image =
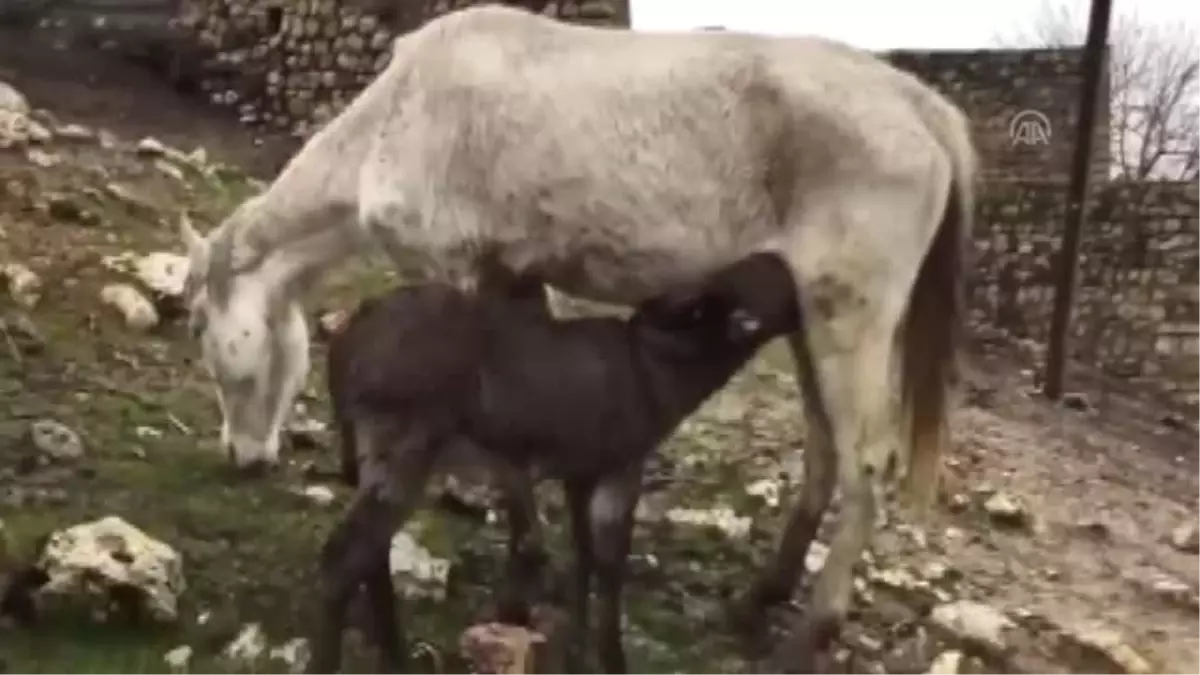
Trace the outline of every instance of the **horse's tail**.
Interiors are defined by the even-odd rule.
[[[949,193],[940,223],[918,272],[900,334],[903,363],[901,369],[901,404],[907,427],[909,449],[906,473],[901,485],[908,502],[921,514],[926,511],[936,493],[942,450],[949,441],[948,417],[952,391],[959,381],[959,351],[966,317],[964,277],[973,218],[975,155],[967,127],[958,120],[942,119],[955,124],[937,125],[941,132],[940,139],[951,160],[952,175]]]

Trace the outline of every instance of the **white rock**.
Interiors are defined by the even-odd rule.
[[[335,500],[336,496],[332,489],[326,486],[320,485],[311,485],[305,487],[302,491],[302,495],[318,506],[324,507],[332,504]]]
[[[1151,665],[1127,643],[1118,632],[1105,628],[1090,628],[1079,632],[1067,632],[1063,634],[1063,639],[1073,643],[1093,656],[1107,660],[1111,669],[1120,672],[1137,675],[1155,672]]]
[[[990,606],[969,600],[960,600],[935,606],[929,617],[934,625],[964,641],[972,643],[987,649],[995,654],[1000,654],[1008,650],[1008,634],[1017,625],[1001,612]]]
[[[964,656],[963,652],[956,650],[949,650],[941,653],[934,659],[927,671],[929,675],[957,675],[960,671],[961,666]]]
[[[95,138],[95,133],[89,128],[80,124],[71,123],[57,128],[55,132],[58,137],[68,140],[79,141],[90,140]]]
[[[819,573],[823,568],[829,553],[829,548],[824,543],[814,540],[811,543],[805,559],[805,568],[807,573],[811,576]]]
[[[187,257],[168,252],[153,252],[137,260],[135,264],[135,274],[137,278],[146,288],[155,293],[168,297],[178,297],[182,295],[188,272],[189,262]]]
[[[322,313],[318,319],[318,328],[323,336],[329,336],[337,333],[343,326],[351,314],[344,310],[334,310]]]
[[[771,508],[778,508],[780,501],[780,490],[779,481],[772,479],[760,479],[747,486],[746,493],[752,496],[757,496],[764,500],[767,506]]]
[[[186,183],[186,177],[183,171],[179,166],[159,157],[153,163],[156,169],[162,173],[182,183]]]
[[[269,651],[269,658],[283,662],[289,673],[302,673],[306,671],[311,655],[311,651],[308,641],[304,638],[294,638],[281,645],[273,648]]]
[[[984,509],[995,522],[1005,525],[1017,526],[1026,524],[1028,520],[1028,515],[1023,505],[1013,497],[1001,492],[997,492],[987,499],[984,505]]]
[[[28,102],[24,95],[14,87],[6,82],[0,81],[0,110],[23,115],[28,115],[30,111],[30,107]]]
[[[33,119],[27,113],[0,107],[0,149],[24,145],[30,143],[44,143],[52,137],[51,132]]]
[[[666,519],[672,523],[715,527],[731,538],[741,538],[747,535],[752,522],[750,517],[739,517],[729,507],[718,507],[713,509],[697,509],[673,508],[667,511],[665,515]]]
[[[223,655],[228,659],[244,664],[248,664],[258,660],[267,649],[267,638],[259,623],[245,624],[234,639],[223,649]]]
[[[135,148],[138,153],[153,156],[162,156],[167,154],[168,150],[167,146],[157,139],[152,137],[144,137],[137,143]]]
[[[26,158],[32,164],[40,168],[51,168],[61,163],[62,159],[59,155],[36,148],[29,148],[26,152]]]
[[[81,524],[53,533],[49,538],[36,564],[48,577],[47,583],[39,589],[38,594],[72,598],[82,596],[99,602],[98,608],[106,612],[113,588],[136,589],[140,601],[148,616],[160,622],[174,622],[178,617],[178,599],[186,588],[181,555],[170,546],[149,536],[120,517],[110,516],[98,520]]]
[[[405,595],[410,596],[428,595],[437,598],[444,597],[445,589],[450,567],[450,561],[435,557],[406,532],[400,531],[393,536],[389,552],[389,568],[392,575],[397,581]]]
[[[127,325],[135,330],[144,331],[157,325],[159,321],[158,313],[153,304],[137,289],[129,284],[119,283],[107,285],[101,289],[100,297],[102,302],[117,309],[123,316]]]
[[[29,431],[30,439],[35,449],[41,454],[55,460],[72,460],[81,457],[84,453],[84,446],[79,434],[69,427],[57,421],[49,419],[42,419],[31,423]]]
[[[164,656],[164,661],[172,672],[178,673],[187,672],[193,652],[193,648],[187,645],[182,645],[167,652]]]
[[[140,425],[134,428],[134,435],[141,439],[161,439],[164,435],[162,431],[158,428],[146,425]]]
[[[1173,547],[1182,552],[1191,553],[1200,553],[1200,529],[1196,520],[1180,524],[1172,531],[1170,539]]]
[[[0,268],[0,272],[6,280],[10,296],[20,305],[26,308],[32,308],[40,300],[42,284],[40,277],[25,265],[18,263],[9,263]]]
[[[309,417],[294,416],[292,420],[287,425],[288,432],[297,435],[306,436],[311,438],[318,437],[327,432],[328,428],[324,422],[315,418]]]
[[[208,165],[209,160],[206,148],[202,146],[198,146],[190,152],[183,155],[183,159],[188,163],[198,168]]]

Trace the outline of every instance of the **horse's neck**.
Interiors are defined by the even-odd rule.
[[[253,272],[269,287],[289,287],[302,291],[328,268],[360,250],[366,233],[358,226],[359,174],[364,160],[377,136],[378,126],[391,111],[386,102],[395,86],[395,80],[386,70],[340,114],[310,138],[265,192],[243,206],[246,210],[238,220],[236,240],[251,259],[262,259],[262,264]]]
[[[347,258],[359,252],[367,241],[365,237],[353,231],[330,230],[318,231],[303,238],[289,241],[283,246],[274,249],[264,257],[261,265],[253,271],[261,283],[271,289],[283,289],[287,297],[298,300],[301,295],[329,270]]]
[[[338,115],[311,137],[288,163],[264,193],[258,197],[241,226],[243,240],[260,251],[270,251],[287,246],[290,242],[325,236],[325,231],[346,231],[347,236],[356,237],[359,194],[359,177],[362,165],[378,135],[378,127],[393,109],[386,104],[396,86],[396,76],[386,69]]]

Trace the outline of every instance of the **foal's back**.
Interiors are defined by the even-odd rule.
[[[420,424],[433,433],[465,437],[476,444],[500,451],[514,461],[549,461],[559,472],[594,471],[599,465],[625,461],[624,453],[642,450],[625,439],[641,438],[647,410],[639,393],[641,384],[630,325],[618,318],[598,317],[557,320],[506,306],[503,301],[468,295],[448,285],[428,284],[396,288],[384,296],[363,303],[342,332],[332,339],[329,354],[329,385],[340,426],[368,416],[402,425]]]
[[[472,300],[452,286],[439,284],[397,287],[385,295],[363,301],[341,331],[331,339],[328,356],[328,375],[330,392],[336,408],[346,410],[352,407],[397,413],[415,405],[427,406],[451,401],[467,383],[466,377],[477,363],[481,347],[481,316]]]
[[[331,340],[329,355],[329,379],[333,397],[352,405],[396,411],[415,405],[426,407],[454,403],[456,407],[509,417],[515,427],[540,422],[585,401],[595,405],[612,386],[628,384],[619,377],[630,370],[630,329],[622,319],[600,317],[559,320],[510,307],[500,300],[469,295],[451,286],[434,283],[396,288],[383,296],[363,302],[342,331]],[[465,398],[475,399],[473,406],[463,406]]]

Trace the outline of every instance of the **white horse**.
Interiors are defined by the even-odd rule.
[[[804,484],[774,559],[749,596],[757,607],[789,598],[836,484],[846,504],[809,610],[783,654],[787,668],[809,668],[845,616],[851,594],[851,568],[868,542],[885,479],[904,477],[905,493],[924,506],[934,488],[957,365],[957,333],[962,317],[962,266],[971,218],[975,156],[963,112],[914,77],[849,46],[811,37],[771,38],[724,32],[654,34],[568,25],[517,9],[487,5],[453,12],[395,40],[390,64],[344,111],[310,139],[264,193],[247,201],[206,237],[184,221],[182,229],[192,263],[187,295],[205,361],[214,375],[224,416],[222,439],[238,465],[276,461],[281,427],[307,371],[307,334],[297,300],[315,278],[372,242],[398,260],[426,260],[430,277],[508,294],[516,280],[532,280],[596,301],[631,305],[668,284],[696,278],[751,251],[776,250],[792,268],[807,325],[790,339],[808,418]]]

